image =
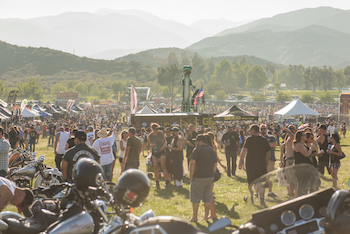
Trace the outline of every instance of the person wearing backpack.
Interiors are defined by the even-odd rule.
[[[342,150],[340,144],[340,138],[338,133],[331,134],[330,141],[332,145],[327,151],[327,152],[330,156],[330,165],[331,175],[333,179],[333,185],[334,189],[337,189],[337,181],[338,179],[337,174],[341,164],[340,161],[343,155]]]

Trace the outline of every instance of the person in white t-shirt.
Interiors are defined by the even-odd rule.
[[[328,133],[331,135],[333,135],[335,133],[335,129],[334,124],[335,123],[331,122],[327,129]]]
[[[119,160],[121,167],[121,173],[120,173],[121,175],[124,171],[124,165],[123,160],[125,155],[125,151],[127,146],[128,132],[127,130],[123,130],[120,136],[120,140],[121,139],[119,143],[120,149],[119,156]]]
[[[99,139],[95,140],[92,147],[97,150],[100,156],[100,163],[104,171],[106,181],[112,181],[112,165],[115,159],[113,154],[113,150],[112,147],[114,143],[115,139],[115,135],[114,133],[110,136],[108,136],[108,132],[106,128],[102,128],[98,133]]]
[[[93,127],[91,126],[89,126],[87,130],[87,139],[85,143],[90,147],[92,147],[94,139],[94,134]]]
[[[223,130],[224,129],[220,128],[217,134],[217,142],[219,147],[218,148],[220,152],[222,148],[222,143],[221,139],[222,141],[222,137],[224,134]]]

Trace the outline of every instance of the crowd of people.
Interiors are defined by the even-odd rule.
[[[166,127],[161,126],[157,123],[152,123],[149,128],[136,129],[131,125],[126,124],[126,115],[122,114],[122,110],[116,111],[111,108],[100,108],[96,110],[88,109],[82,115],[61,120],[44,119],[40,122],[26,121],[9,127],[6,132],[1,128],[0,135],[0,170],[8,170],[4,165],[8,162],[8,152],[10,148],[21,147],[35,152],[35,146],[38,142],[47,139],[48,147],[52,147],[55,157],[55,163],[57,168],[62,171],[63,177],[67,182],[72,182],[72,169],[77,161],[82,157],[91,158],[100,163],[104,171],[105,181],[112,181],[116,161],[119,161],[120,173],[131,168],[140,168],[140,155],[149,156],[154,169],[156,189],[160,189],[160,172],[162,172],[165,182],[165,187],[174,186],[183,187],[184,165],[184,159],[189,170],[190,186],[190,199],[192,203],[193,213],[190,220],[196,222],[198,218],[198,209],[200,201],[204,202],[205,214],[203,219],[216,218],[215,199],[213,195],[214,179],[217,175],[217,163],[221,166],[229,177],[236,176],[236,169],[246,169],[249,190],[253,202],[253,196],[260,197],[260,205],[265,205],[264,198],[265,188],[268,188],[268,196],[276,198],[271,181],[252,187],[254,180],[268,172],[274,170],[276,161],[275,148],[280,145],[280,167],[305,163],[313,165],[323,174],[326,170],[334,179],[333,187],[337,188],[337,173],[340,167],[340,159],[342,155],[339,132],[346,137],[346,124],[342,123],[339,127],[334,121],[326,124],[306,124],[299,126],[275,123],[267,120],[259,123],[245,122],[227,122],[218,124],[216,130],[199,126],[197,130],[195,125],[181,126],[177,125]],[[302,182],[299,177],[294,175],[288,178],[288,192],[291,199],[304,194],[303,186],[299,186]],[[218,157],[218,152],[224,152],[226,160],[225,166]],[[265,108],[262,103],[258,108]]]

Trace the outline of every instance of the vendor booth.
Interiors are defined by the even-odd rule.
[[[232,107],[228,109],[221,113],[214,116],[214,120],[221,121],[228,121],[247,120],[258,120],[258,116],[250,113],[246,111],[241,109],[235,105],[232,106]]]

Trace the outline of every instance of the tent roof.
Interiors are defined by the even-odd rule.
[[[21,113],[22,117],[39,117],[39,115],[36,111],[27,109],[28,108],[24,108],[23,112]]]
[[[32,104],[32,109],[37,110],[35,111],[41,112],[45,111],[43,108],[36,104],[34,104],[33,106]]]
[[[4,107],[0,107],[0,113],[6,116],[11,117],[12,115],[11,111],[8,109]]]
[[[2,114],[1,112],[0,115],[0,120],[3,121],[7,121],[11,119],[11,118],[7,116]]]
[[[137,112],[137,114],[153,114],[158,113],[158,112],[148,105],[147,104],[144,108]]]
[[[5,107],[5,109],[8,105],[6,102],[0,99],[0,106]]]
[[[300,99],[294,99],[293,101],[286,106],[280,110],[274,113],[276,115],[288,116],[297,115],[311,115],[316,116],[320,115],[320,114],[306,106]]]
[[[228,120],[258,120],[258,116],[256,115],[250,114],[250,113],[246,111],[241,109],[235,105],[232,106],[232,107],[219,114],[214,116],[214,119],[223,121]]]

